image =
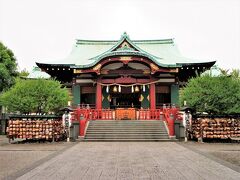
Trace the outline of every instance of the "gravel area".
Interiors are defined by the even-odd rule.
[[[44,143],[31,143],[9,144],[7,139],[6,136],[0,136],[0,179],[14,179],[14,176],[18,173],[24,170],[26,171],[42,163],[41,161],[44,161],[48,159],[58,153],[73,145],[74,143],[60,142],[48,143],[50,142]]]
[[[204,154],[212,156],[228,162],[239,167],[240,169],[240,144],[238,143],[201,143],[189,141],[190,142],[184,143],[186,142],[181,142],[180,144],[184,145],[184,146],[200,152]]]

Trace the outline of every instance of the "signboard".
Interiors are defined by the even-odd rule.
[[[68,127],[72,126],[71,125],[71,114],[69,113],[65,113],[67,114],[63,114],[63,126]]]

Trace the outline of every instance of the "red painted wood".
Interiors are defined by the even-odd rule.
[[[127,60],[128,61],[124,60],[125,61],[121,60],[121,57],[113,57],[105,59],[104,58],[101,62],[102,65],[105,65],[106,63],[110,64],[108,63],[119,61],[123,62],[125,64],[129,62],[135,61],[138,62],[142,63],[148,66],[149,66],[150,63],[153,63],[153,61],[149,59],[142,57],[137,57],[131,56],[131,59]],[[156,65],[155,62],[154,64]]]
[[[80,136],[84,136],[85,134],[86,122],[88,121],[86,119],[82,119],[81,121],[80,119]]]
[[[174,122],[177,117],[179,110],[178,108],[165,108],[161,109],[156,109],[152,110],[146,109],[139,109],[137,114],[137,119],[140,120],[164,120],[167,124],[170,136],[174,136],[175,135],[174,126]],[[116,112],[115,110],[105,109],[81,109],[79,108],[74,110],[74,118],[80,121],[80,136],[84,136],[85,134],[86,124],[89,119],[96,120],[110,120],[114,119],[114,115],[112,114],[115,114],[115,119],[116,117]],[[79,119],[81,115],[83,119]]]
[[[150,93],[149,94],[150,98],[149,96],[150,100],[150,109],[152,110],[156,109],[156,97],[155,88],[155,84],[153,83],[154,84],[150,84]]]
[[[96,94],[96,109],[102,109],[102,89],[101,84],[97,83]]]
[[[150,67],[149,64],[153,63],[153,64],[159,68],[159,69],[152,72],[152,73],[159,72],[172,72],[172,69],[170,68],[159,67],[158,65],[151,60],[147,58],[141,57],[136,57],[132,56],[130,60],[126,61],[126,63],[125,64],[131,61],[133,61],[141,63],[146,65]],[[120,57],[111,57],[113,58],[103,59],[101,63],[103,67],[107,62],[108,64],[114,62],[121,61]]]
[[[114,111],[116,112],[115,116],[116,114],[116,120],[126,119],[130,119],[132,120],[136,119],[136,109],[134,108],[118,108]]]
[[[120,77],[122,78],[110,79],[104,79],[100,80],[101,83],[108,84],[116,83],[123,84],[127,84],[142,83],[148,83],[151,81],[148,79],[139,79],[128,77]]]
[[[169,137],[170,136],[174,136],[175,135],[174,126],[174,119],[169,118],[168,121]]]
[[[137,70],[132,69],[128,70],[122,69],[118,69],[114,70],[108,70],[108,74],[119,74],[117,75],[121,74],[125,74],[123,75],[130,74],[128,75],[135,74],[143,74],[144,73],[144,69],[142,70],[137,69]]]
[[[121,77],[116,79],[115,78],[115,83],[129,83],[127,84],[132,83],[136,83],[136,79],[131,77]]]
[[[174,125],[175,117],[174,119],[175,115],[172,113],[177,113],[178,111],[179,110],[175,111],[176,110],[171,108],[169,109],[164,109],[164,113],[167,125],[168,125],[169,135],[170,136],[174,136],[175,134]]]
[[[161,109],[150,110],[148,109],[139,109],[138,111],[139,113],[137,119],[140,120],[162,120],[164,119],[159,116],[162,114],[163,114],[163,110]]]
[[[121,62],[125,64],[128,64],[128,62],[132,62],[133,61],[141,63],[150,67],[152,70],[151,74],[153,74],[157,72],[176,72],[172,70],[174,69],[168,68],[166,68],[158,66],[158,65],[151,60],[147,58],[141,57],[131,57],[131,59],[127,60],[121,60],[121,57],[110,57],[112,58],[107,58],[103,59],[98,63],[101,64],[101,68],[102,67],[109,64],[117,62]],[[79,73],[93,73],[100,74],[100,69],[102,68],[97,69],[93,69],[92,67],[88,69],[81,69],[81,72]],[[159,69],[153,69],[148,65],[150,64],[154,64]],[[94,66],[95,67],[98,65]]]

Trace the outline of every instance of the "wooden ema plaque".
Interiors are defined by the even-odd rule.
[[[136,118],[136,109],[134,108],[117,108],[116,111],[116,120],[135,120]]]

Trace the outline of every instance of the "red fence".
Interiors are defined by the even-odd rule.
[[[74,111],[74,114],[76,114],[76,119],[79,120],[80,120],[80,118],[95,120],[111,120],[115,119],[115,115],[114,110],[106,109],[99,109],[101,110],[95,109],[81,109],[79,108]]]
[[[168,127],[170,137],[175,135],[174,128],[174,122],[177,117],[178,113],[178,108],[164,108],[162,109],[156,109],[152,110],[148,109],[140,109],[136,111],[136,119],[139,120],[161,120],[165,121]],[[88,120],[115,120],[116,118],[115,110],[107,109],[85,109],[78,108],[73,111],[74,118],[78,121],[80,121],[80,136],[84,136],[85,134],[85,130]]]
[[[137,115],[138,113],[137,118],[139,120],[164,120],[163,117],[164,119],[163,109],[157,109],[153,110],[145,109],[140,109],[139,111],[138,109]]]

